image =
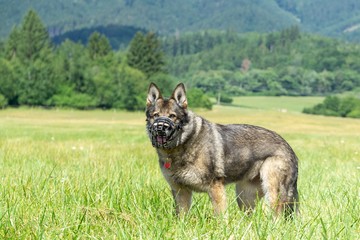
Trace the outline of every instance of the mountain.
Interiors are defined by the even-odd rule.
[[[64,0],[60,1],[52,0],[41,1],[37,0],[0,0],[0,20],[2,24],[0,31],[0,39],[6,38],[13,27],[21,22],[23,17],[29,9],[33,9],[37,12],[48,27],[51,36],[58,36],[71,31],[81,31],[82,29],[103,28],[110,26],[117,26],[121,29],[129,27],[135,29],[145,29],[157,32],[164,35],[209,29],[228,29],[243,32],[270,32],[294,25],[298,25],[304,30],[320,34],[353,40],[360,41],[360,0],[347,0],[343,1],[333,0],[173,0],[169,1],[161,0],[106,0],[102,1],[92,0]]]
[[[360,1],[356,0],[346,0],[342,1],[334,0],[275,0],[281,8],[286,10],[299,19],[301,27],[305,30],[327,36],[336,37],[360,42]]]
[[[67,39],[71,40],[74,42],[79,42],[85,45],[93,32],[97,32],[105,35],[108,39],[113,49],[125,49],[128,45],[134,36],[138,32],[146,32],[145,29],[138,28],[130,26],[110,25],[105,26],[101,26],[89,28],[84,28],[77,30],[68,31],[63,34],[56,35],[51,38],[55,44],[59,44]]]

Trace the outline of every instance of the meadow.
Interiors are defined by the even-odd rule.
[[[0,239],[7,239],[360,239],[360,120],[307,115],[301,113],[302,108],[314,105],[322,100],[321,98],[263,97],[244,97],[235,99],[234,106],[216,106],[211,111],[193,110],[211,121],[222,123],[248,123],[262,126],[280,133],[291,145],[300,159],[298,185],[301,205],[300,210],[301,214],[291,221],[263,214],[260,205],[252,215],[246,215],[237,208],[234,186],[228,186],[228,220],[213,216],[210,200],[206,194],[194,194],[193,205],[189,214],[181,218],[175,217],[172,198],[168,186],[160,172],[155,151],[146,136],[144,113],[94,110],[90,111],[27,109],[10,109],[0,110]]]

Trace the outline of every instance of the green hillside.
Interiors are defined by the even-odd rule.
[[[213,0],[175,0],[171,1],[157,0],[109,0],[105,1],[85,0],[68,0],[56,1],[52,0],[42,1],[30,0],[26,1],[20,0],[0,1],[0,20],[2,24],[0,31],[0,39],[6,38],[13,26],[19,24],[27,11],[31,8],[35,10],[46,24],[51,36],[61,35],[69,31],[79,30],[85,28],[93,28],[110,25],[129,26],[136,28],[143,28],[165,34],[170,34],[208,29],[229,29],[241,32],[268,32],[282,29],[292,25],[299,24],[302,29],[322,34],[355,40],[359,40],[359,22],[360,2],[356,0],[349,0],[340,2],[336,0],[302,0],[298,1],[290,0],[229,0],[225,1]]]
[[[360,2],[356,0],[348,0],[344,1],[332,0],[296,0],[277,0],[279,6],[295,15],[299,20],[303,29],[329,36],[339,37],[351,40],[359,40],[360,38],[359,34],[360,20]]]
[[[14,24],[19,22],[28,9],[32,8],[37,11],[49,28],[51,33],[54,35],[70,30],[109,24],[128,25],[155,30],[161,33],[173,33],[176,31],[196,31],[200,29],[216,28],[219,29],[229,28],[241,31],[270,31],[279,29],[296,23],[295,18],[277,6],[275,1],[262,0],[255,2],[247,0],[240,0],[218,1],[214,0],[206,1],[178,0],[172,1],[154,0],[156,1],[138,0],[135,1],[131,0],[119,1],[113,0],[101,1],[87,0],[89,1],[74,0],[52,1],[38,1],[30,0],[28,1],[16,0],[0,3],[0,7],[2,8],[1,21],[5,23],[0,33],[2,36],[6,35]]]

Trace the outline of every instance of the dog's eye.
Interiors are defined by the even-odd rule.
[[[171,114],[170,113],[169,118],[176,118],[176,115],[175,114]]]
[[[159,113],[155,113],[154,112],[153,117],[158,118],[159,117]]]

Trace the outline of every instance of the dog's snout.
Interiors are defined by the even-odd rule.
[[[172,131],[174,128],[174,124],[171,120],[171,119],[165,117],[161,117],[156,119],[153,125],[154,130],[159,133],[166,133],[168,131]]]
[[[169,147],[171,142],[176,134],[176,130],[178,130],[179,129],[175,123],[169,118],[165,117],[160,117],[156,119],[155,119],[154,123],[148,128],[151,135],[152,145],[156,147],[167,148]]]

